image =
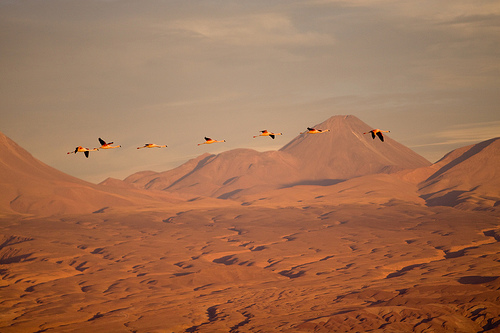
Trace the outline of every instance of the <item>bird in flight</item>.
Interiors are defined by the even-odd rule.
[[[215,140],[208,137],[205,137],[205,142],[198,144],[198,146],[204,144],[209,144],[221,142],[227,142],[224,140]]]
[[[70,154],[74,153],[75,154],[79,152],[83,152],[86,158],[90,157],[89,156],[89,152],[92,151],[96,151],[100,150],[97,148],[93,148],[92,150],[88,148],[85,148],[81,146],[77,146],[74,151],[69,152],[66,154]]]
[[[117,148],[121,147],[121,145],[113,146],[111,145],[115,142],[111,142],[107,143],[102,139],[100,138],[98,139],[101,145],[100,149],[108,149]]]
[[[167,145],[160,145],[148,143],[147,142],[144,146],[140,147],[136,148],[138,149],[145,148],[160,148],[167,147]]]
[[[268,136],[272,138],[273,139],[275,139],[275,136],[280,135],[282,135],[282,133],[273,133],[266,130],[261,130],[263,131],[259,131],[262,133],[256,136],[253,136],[253,138],[255,138],[259,136]]]
[[[366,134],[371,133],[372,137],[374,140],[377,135],[381,141],[384,142],[384,137],[382,133],[383,132],[388,133],[391,131],[387,131],[378,129],[374,129],[364,133],[362,134]]]
[[[307,131],[301,132],[301,134],[309,133],[310,134],[318,134],[325,133],[330,131],[330,129],[323,130],[321,129],[309,128],[308,126]]]

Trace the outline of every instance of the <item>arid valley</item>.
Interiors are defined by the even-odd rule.
[[[8,138],[0,133],[0,332],[500,332],[500,137],[454,150],[433,164],[386,135],[385,143],[362,133],[372,128],[354,116],[333,116],[317,126],[331,131],[320,135],[301,134],[277,151],[259,152],[248,149],[230,150],[217,155],[203,154],[173,170],[139,172],[121,180],[111,178],[97,185],[71,177],[40,162]]]

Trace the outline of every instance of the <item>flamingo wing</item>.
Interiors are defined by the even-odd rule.
[[[89,156],[89,151],[84,151],[85,157],[88,158]]]
[[[275,135],[273,134],[268,135],[273,139],[275,139]]]
[[[382,133],[380,132],[378,132],[376,133],[379,138],[383,143],[384,141],[384,137]],[[375,137],[374,134],[373,137]]]
[[[99,138],[98,139],[101,145],[106,145],[106,143],[103,139]]]
[[[203,138],[207,141],[211,141],[212,139],[208,137]]]
[[[373,139],[375,139],[375,132],[374,131],[370,131],[372,138]]]

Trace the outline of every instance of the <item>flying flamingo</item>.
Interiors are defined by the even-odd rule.
[[[321,129],[309,128],[308,126],[307,131],[301,132],[301,134],[309,133],[310,134],[318,134],[325,133],[330,131],[330,129],[323,130]]]
[[[69,152],[66,154],[70,154],[79,152],[83,152],[86,158],[90,157],[89,156],[89,152],[92,151],[97,151],[100,149],[96,148],[93,148],[92,150],[88,148],[85,148],[81,146],[77,146],[74,151]]]
[[[378,129],[374,129],[364,133],[362,134],[366,134],[371,133],[372,137],[374,140],[377,135],[381,141],[384,142],[384,137],[382,133],[383,132],[388,133],[391,131],[387,131]]]
[[[282,133],[275,133],[269,132],[266,130],[261,130],[263,131],[259,131],[262,133],[257,136],[253,136],[253,138],[255,138],[259,136],[268,136],[272,138],[273,139],[275,139],[275,136],[280,135],[282,135]]]
[[[138,149],[145,148],[160,148],[167,147],[167,145],[160,145],[148,143],[141,147],[136,148]]]
[[[100,149],[107,149],[118,148],[122,146],[120,145],[114,146],[110,146],[115,142],[111,142],[107,143],[103,140],[100,138],[98,139],[101,145]]]
[[[221,142],[227,142],[224,140],[216,140],[206,137],[205,138],[204,137],[205,141],[205,142],[198,144],[198,146],[204,144],[209,144]]]

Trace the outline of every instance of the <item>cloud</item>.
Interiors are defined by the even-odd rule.
[[[454,18],[448,22],[444,22],[444,24],[450,24],[471,25],[492,28],[498,28],[500,25],[500,15],[497,13],[489,13],[487,14],[463,15]]]
[[[447,145],[468,144],[476,143],[500,136],[500,121],[493,121],[489,122],[483,122],[467,124],[462,124],[451,126],[447,129],[440,132],[434,133],[432,143],[410,146],[411,148],[435,146]]]
[[[200,38],[212,42],[240,46],[261,46],[296,47],[300,46],[305,47],[309,47],[321,45],[330,45],[335,42],[331,35],[310,31],[312,32],[299,31],[294,25],[290,18],[283,14],[275,13],[260,13],[256,14],[238,15],[220,18],[208,18],[177,20],[168,25],[170,29],[186,32],[192,36]]]
[[[496,1],[473,1],[469,0],[441,1],[428,0],[416,1],[380,0],[317,0],[307,2],[308,4],[320,6],[334,5],[338,7],[367,8],[378,9],[378,13],[385,13],[390,16],[395,15],[403,17],[416,17],[429,23],[434,22],[457,22],[468,23],[487,20],[492,21],[495,15],[500,13],[500,3]]]

